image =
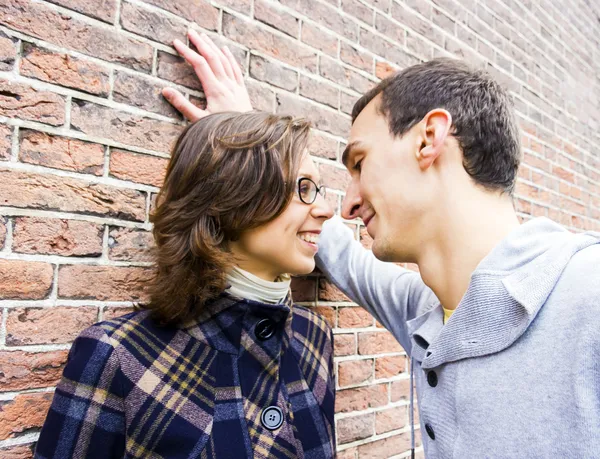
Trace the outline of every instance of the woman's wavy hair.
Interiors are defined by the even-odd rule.
[[[306,150],[311,124],[305,119],[254,111],[245,113],[222,113],[210,115],[188,126],[176,141],[167,170],[164,183],[157,198],[157,205],[151,217],[155,242],[155,274],[148,284],[149,302],[139,307],[146,309],[163,325],[182,323],[197,317],[204,305],[221,294],[226,285],[224,277],[234,262],[232,253],[228,249],[228,242],[237,239],[242,232],[269,222],[282,213],[292,198],[296,188],[298,171]]]

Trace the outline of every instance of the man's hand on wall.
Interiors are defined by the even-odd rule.
[[[203,110],[194,105],[177,90],[169,87],[163,89],[162,94],[185,118],[192,122],[210,114],[226,111],[248,111],[252,110],[250,99],[243,80],[243,76],[240,68],[234,57],[227,47],[219,49],[206,34],[199,35],[195,30],[190,30],[187,35],[191,43],[198,49],[199,53],[195,52],[179,40],[174,40],[174,46],[180,54],[193,68],[203,88],[207,102],[207,107]]]

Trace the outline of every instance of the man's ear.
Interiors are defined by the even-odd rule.
[[[447,110],[441,109],[433,109],[425,115],[419,124],[420,130],[419,143],[416,155],[421,170],[427,170],[441,154],[445,141],[449,134],[452,124],[452,116]]]

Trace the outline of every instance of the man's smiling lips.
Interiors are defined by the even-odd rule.
[[[367,224],[371,221],[375,214],[373,213],[371,213],[367,215],[362,217],[365,227],[369,225]]]

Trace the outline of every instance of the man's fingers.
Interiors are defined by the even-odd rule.
[[[240,84],[243,84],[243,75],[238,63],[237,62],[235,58],[227,46],[225,46],[224,49],[225,54],[227,58],[230,63],[236,82]]]
[[[212,41],[203,33],[201,37],[195,30],[191,29],[188,32],[188,37],[208,64],[212,73],[213,73],[218,80],[226,76],[226,74],[220,58],[211,45]]]
[[[185,97],[181,92],[173,88],[164,88],[162,91],[163,96],[187,119],[192,122],[204,117],[208,114],[205,110],[200,109],[193,104],[188,100]]]

